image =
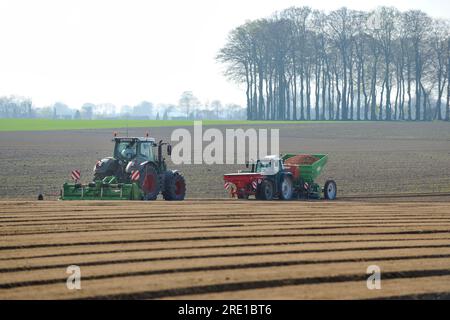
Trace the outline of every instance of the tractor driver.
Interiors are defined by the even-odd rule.
[[[122,150],[121,155],[126,159],[130,159],[134,158],[136,154],[134,146],[130,145],[132,144],[127,144],[125,148]]]

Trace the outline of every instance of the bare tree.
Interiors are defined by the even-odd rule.
[[[436,91],[437,97],[435,110],[436,114],[435,116],[439,120],[443,119],[441,110],[443,93],[447,82],[446,71],[447,56],[449,56],[447,39],[450,37],[450,27],[447,21],[441,20],[436,20],[433,25],[432,35],[430,40],[430,45],[432,49],[434,57],[433,58],[433,67],[435,74],[437,82],[437,86]]]
[[[446,85],[447,89],[446,119],[448,118],[449,82],[448,42],[449,22],[434,20],[421,11],[413,10],[401,13],[395,8],[383,7],[371,12],[354,11],[344,8],[327,13],[306,7],[291,7],[270,17],[247,22],[232,31],[226,44],[219,52],[217,59],[227,65],[226,74],[230,79],[246,85],[247,119],[298,120],[364,120],[420,120],[443,119],[442,108]]]
[[[198,99],[195,97],[191,91],[187,91],[183,92],[179,100],[179,107],[186,112],[186,119],[190,119],[195,118],[195,108],[198,107],[199,103]]]

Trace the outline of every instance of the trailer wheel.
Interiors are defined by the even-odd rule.
[[[271,200],[273,199],[274,189],[272,182],[268,180],[263,180],[261,184],[260,183],[259,198],[262,200]]]
[[[184,177],[180,174],[178,172],[174,173],[171,172],[166,174],[165,183],[165,188],[162,193],[165,200],[172,201],[179,201],[184,200],[186,191],[186,186]]]
[[[292,198],[293,192],[293,182],[291,177],[289,176],[285,176],[283,179],[282,183],[281,181],[280,194],[280,199],[285,200],[289,200]]]
[[[325,199],[330,200],[336,200],[337,190],[336,182],[333,180],[327,180],[324,186],[324,195]]]
[[[146,165],[142,170],[140,174],[140,178],[139,183],[141,189],[144,195],[144,200],[156,200],[158,195],[160,191],[160,180],[157,172],[155,168],[151,165]]]

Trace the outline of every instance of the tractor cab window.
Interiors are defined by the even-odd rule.
[[[256,165],[255,172],[256,172],[268,175],[276,174],[279,170],[278,162],[275,160],[259,160]]]
[[[125,160],[130,160],[134,158],[136,156],[137,152],[136,148],[137,146],[135,141],[120,141],[116,146],[115,156],[120,159]]]
[[[258,172],[262,173],[266,171],[271,168],[272,164],[271,161],[267,161],[261,160],[262,161],[258,161],[258,163],[256,165],[256,172]]]
[[[275,161],[277,160],[273,161],[274,163],[274,169],[277,173],[279,170],[279,161]]]
[[[140,152],[139,152],[141,156],[148,160],[153,160],[153,147],[152,143],[148,142],[142,142],[140,148]]]

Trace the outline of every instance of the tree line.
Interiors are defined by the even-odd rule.
[[[352,10],[344,7],[328,13],[306,7],[292,7],[280,12],[274,13],[271,17],[247,22],[231,31],[226,44],[219,52],[216,59],[226,65],[225,74],[231,79],[245,86],[248,120],[450,120],[450,24],[448,20],[434,19],[422,11],[414,10],[403,12],[391,7],[382,7],[369,12]]]
[[[110,103],[95,104],[91,103],[85,103],[79,108],[73,108],[62,102],[57,102],[49,106],[39,107],[33,106],[32,100],[27,97],[17,96],[13,95],[0,97],[0,118],[34,118],[87,120],[96,119],[121,119],[158,120],[240,120],[246,119],[246,109],[236,104],[224,104],[219,100],[208,101],[203,103],[190,91],[185,91],[180,96],[178,104],[161,104],[155,105],[151,102],[147,101],[143,101],[133,106],[125,105],[119,108]]]
[[[35,116],[32,108],[32,103],[31,99],[19,96],[10,96],[8,97],[4,96],[0,98],[0,117],[5,118],[29,118]]]

